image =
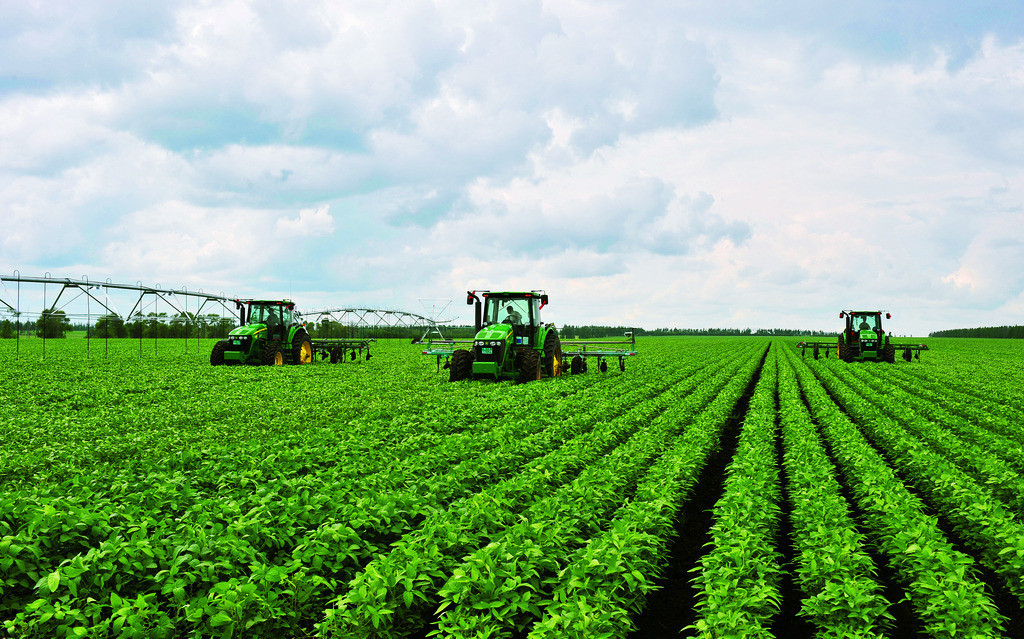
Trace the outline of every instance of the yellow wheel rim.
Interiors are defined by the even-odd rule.
[[[560,359],[556,355],[553,359],[553,376],[558,377],[556,376],[561,376],[562,372]]]
[[[306,364],[312,362],[312,350],[311,345],[308,341],[304,341],[300,348],[300,364]]]
[[[283,352],[277,350],[274,357],[274,365],[280,366],[284,364]]]

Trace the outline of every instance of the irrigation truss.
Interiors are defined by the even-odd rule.
[[[212,336],[211,327],[220,324],[237,324],[246,298],[182,287],[177,289],[145,285],[140,281],[133,283],[116,283],[108,279],[102,280],[55,278],[48,273],[40,277],[28,277],[15,270],[12,275],[0,275],[0,318],[12,318],[16,324],[19,338],[25,325],[59,314],[61,321],[80,326],[93,327],[96,321],[116,318],[122,322],[151,325],[161,324],[175,326],[186,336]],[[302,313],[303,320],[319,326],[324,323],[346,327],[365,335],[386,334],[390,328],[423,333],[421,340],[441,334],[439,325],[453,321],[402,310],[353,307],[334,307]]]

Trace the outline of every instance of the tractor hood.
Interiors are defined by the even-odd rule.
[[[483,328],[476,334],[476,340],[505,340],[509,339],[512,333],[512,327],[508,324],[495,324]]]
[[[266,324],[249,324],[251,325],[242,326],[234,329],[228,334],[231,336],[254,336],[258,333],[266,330]]]

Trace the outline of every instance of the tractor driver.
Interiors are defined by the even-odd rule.
[[[522,319],[521,315],[515,308],[512,304],[509,304],[506,309],[506,311],[508,314],[506,318],[506,322],[510,324],[522,324]]]
[[[271,336],[275,335],[278,329],[279,322],[276,314],[273,308],[266,308],[267,315],[266,318],[267,333]]]

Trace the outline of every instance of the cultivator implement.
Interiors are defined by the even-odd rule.
[[[313,357],[324,361],[328,361],[333,364],[342,362],[347,358],[353,361],[365,352],[365,360],[371,359],[370,347],[374,339],[363,339],[326,338],[312,340]]]
[[[438,373],[443,366],[447,370],[450,366],[448,359],[453,356],[459,345],[466,347],[472,347],[475,340],[438,339],[440,340],[427,340],[426,347],[422,352],[423,355],[431,355],[436,357],[437,367]]]
[[[562,342],[563,363],[568,359],[570,373],[575,374],[586,372],[587,368],[587,358],[596,358],[598,367],[601,372],[606,372],[609,359],[613,360],[618,359],[619,371],[625,371],[625,358],[637,356],[635,338],[632,332],[626,332],[624,340],[567,340]]]
[[[806,357],[806,350],[811,348],[814,359],[819,359],[822,353],[825,358],[829,358],[829,350],[837,348],[837,342],[806,342],[802,341],[796,345],[801,351],[802,357]],[[902,358],[909,362],[913,359],[920,360],[920,355],[921,351],[929,351],[929,347],[925,344],[891,343],[891,345],[897,353],[901,353]]]
[[[618,361],[620,371],[625,371],[625,358],[638,355],[634,335],[630,332],[625,335],[626,340],[568,340],[560,342],[562,349],[560,362],[561,372],[568,370],[571,374],[578,374],[588,371],[587,358],[596,358],[598,367],[601,372],[607,372],[609,359]],[[448,339],[428,341],[422,354],[435,356],[438,372],[443,368],[448,369],[450,365],[448,358],[452,357],[460,347],[469,348],[474,346],[475,340],[465,340]],[[564,362],[569,362],[567,370]]]

